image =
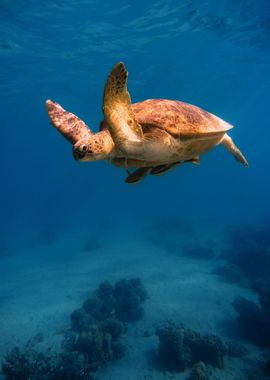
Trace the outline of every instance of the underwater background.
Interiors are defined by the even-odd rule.
[[[0,356],[3,379],[105,379],[109,380],[172,379],[235,379],[255,380],[270,377],[270,269],[269,176],[270,4],[268,0],[190,0],[130,1],[116,0],[46,1],[0,0],[0,67],[1,151],[0,326]],[[201,157],[201,166],[186,164],[162,176],[146,178],[136,186],[125,184],[126,172],[103,162],[79,163],[73,159],[71,145],[50,125],[44,102],[50,98],[77,115],[96,132],[102,117],[103,86],[110,71],[118,61],[123,61],[129,73],[128,86],[133,103],[150,98],[163,98],[181,100],[201,107],[234,125],[230,135],[250,163],[250,169],[238,164],[226,149],[218,147]],[[70,314],[79,309],[70,320]]]

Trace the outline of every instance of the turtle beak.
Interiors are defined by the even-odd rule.
[[[87,161],[85,162],[89,161],[89,155],[88,157],[87,153],[81,152],[80,150],[76,149],[73,147],[73,156],[76,161]]]
[[[73,149],[73,156],[76,161],[83,162],[92,162],[97,160],[92,156],[86,153],[83,153],[77,150]]]
[[[80,140],[87,137],[91,136],[93,133],[84,122],[75,115],[69,112],[62,108],[59,104],[54,102],[50,100],[46,100],[46,109],[51,121],[54,126],[70,143],[74,144]]]
[[[80,153],[80,152],[73,149],[73,156],[76,161],[79,161],[83,159],[85,155],[82,153]]]

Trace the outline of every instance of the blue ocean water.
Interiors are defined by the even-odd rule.
[[[237,309],[257,307],[260,317],[251,323],[261,325],[262,334],[270,334],[269,310],[270,294],[261,290],[269,287],[270,250],[269,199],[270,183],[268,157],[269,134],[270,56],[270,5],[268,0],[211,0],[158,0],[129,2],[120,0],[43,1],[1,0],[0,5],[0,99],[2,135],[0,273],[1,277],[0,358],[16,345],[22,347],[34,334],[41,333],[56,352],[60,332],[68,328],[69,314],[81,305],[87,296],[106,280],[114,284],[123,279],[140,278],[149,295],[145,303],[145,321],[129,325],[125,337],[129,348],[124,358],[101,367],[99,379],[159,379],[167,376],[144,358],[158,347],[158,334],[139,339],[146,331],[154,331],[158,324],[170,319],[206,334],[212,333],[235,339],[235,327],[225,328],[225,319],[237,320]],[[71,146],[51,125],[45,109],[45,101],[50,98],[77,115],[96,132],[102,119],[102,100],[104,83],[111,69],[118,61],[123,61],[129,73],[128,86],[133,102],[154,98],[181,100],[201,107],[234,125],[230,135],[251,164],[248,169],[236,162],[227,150],[220,146],[203,156],[200,166],[187,164],[158,177],[148,176],[139,185],[125,184],[126,172],[105,162],[79,163],[73,159]],[[217,370],[213,376],[222,379],[247,379],[245,359],[230,359],[223,370]],[[268,362],[270,339],[264,344],[246,336],[253,361]],[[190,367],[173,373],[176,379],[185,379]],[[261,379],[267,374],[254,364],[253,372]],[[239,295],[244,299],[233,308],[232,304]],[[256,303],[246,307],[243,300]],[[225,263],[231,268],[219,269]]]

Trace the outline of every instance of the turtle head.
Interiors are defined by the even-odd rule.
[[[73,147],[73,155],[75,160],[85,162],[93,162],[99,160],[105,160],[109,158],[114,148],[114,144],[111,137],[107,131],[101,131],[100,133],[94,134],[75,143]]]

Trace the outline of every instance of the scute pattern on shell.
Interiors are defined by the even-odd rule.
[[[223,133],[232,128],[232,126],[216,116],[196,106],[179,101],[163,99],[150,99],[142,102],[132,104],[132,108],[138,122],[144,127],[144,126],[148,129],[152,127],[157,127],[163,129],[167,132],[176,137],[181,135],[186,136],[192,136],[216,133]]]

